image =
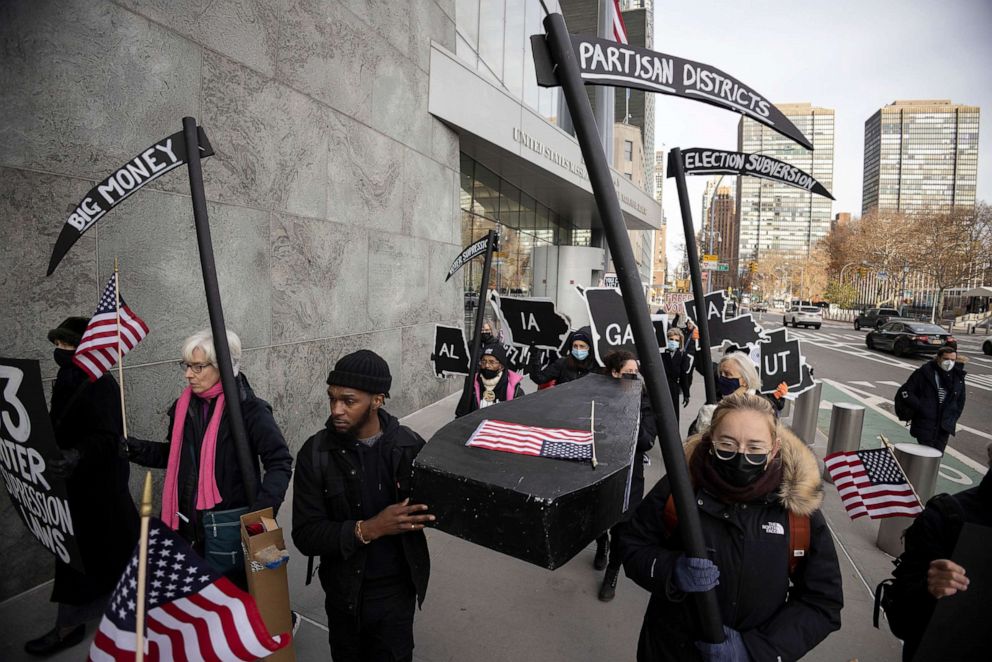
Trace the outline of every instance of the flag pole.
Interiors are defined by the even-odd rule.
[[[123,363],[123,354],[121,348],[120,300],[120,287],[119,264],[117,256],[115,256],[114,263],[115,295],[116,328],[117,336],[117,349],[118,359],[117,363],[118,371],[118,380],[120,396],[120,401],[124,438],[128,437],[127,421],[125,403]]]
[[[149,521],[152,511],[152,479],[151,472],[147,471],[145,479],[140,509],[140,518],[139,558],[137,572],[136,637],[135,662],[143,662],[144,656],[144,643],[146,595],[146,572],[148,549]]]
[[[591,449],[592,453],[591,460],[591,465],[593,470],[597,469],[598,462],[596,457],[595,438],[595,403],[594,399],[591,403],[590,428],[591,436]]]
[[[905,470],[901,465],[895,453],[893,444],[886,438],[884,434],[879,434],[878,437],[890,454],[900,471],[903,475],[913,494],[921,508],[925,508],[925,505],[920,498],[908,476],[907,472]]]

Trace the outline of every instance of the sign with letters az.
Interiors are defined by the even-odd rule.
[[[84,233],[113,208],[144,186],[187,162],[187,157],[183,131],[179,131],[157,142],[123,165],[89,191],[67,218],[54,247],[47,273],[50,277],[70,249]],[[215,154],[201,126],[197,127],[200,156],[204,158]]]
[[[435,324],[434,348],[431,358],[434,368],[437,377],[446,377],[452,375],[468,375],[470,360],[469,351],[462,328]]]
[[[15,509],[27,528],[46,549],[80,572],[84,571],[76,539],[64,481],[52,475],[48,467],[48,461],[60,455],[45,402],[38,361],[0,358],[0,474]]]

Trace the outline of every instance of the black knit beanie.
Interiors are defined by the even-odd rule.
[[[391,376],[388,364],[382,357],[370,350],[360,350],[345,356],[338,360],[327,379],[327,384],[353,388],[374,394],[382,393],[388,398],[391,385]]]
[[[47,335],[48,341],[54,343],[57,339],[75,347],[79,345],[82,337],[87,327],[90,318],[84,317],[68,317],[55,328],[50,330]]]

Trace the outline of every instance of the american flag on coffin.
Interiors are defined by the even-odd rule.
[[[839,452],[828,455],[824,458],[824,464],[851,519],[867,515],[872,519],[900,516],[913,516],[921,512],[922,508],[918,499],[890,450],[883,448],[864,450]]]
[[[466,446],[519,454],[560,459],[587,461],[592,459],[593,436],[591,431],[544,427],[524,425],[495,420],[483,420],[467,442]]]

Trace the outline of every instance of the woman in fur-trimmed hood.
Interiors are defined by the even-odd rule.
[[[777,419],[768,399],[752,394],[736,394],[723,399],[714,412],[710,429],[687,440],[686,454],[709,558],[689,558],[684,550],[667,476],[660,481],[639,506],[621,541],[625,573],[651,594],[638,644],[637,661],[676,660],[752,661],[799,659],[840,626],[840,614],[843,604],[842,583],[836,552],[820,508],[823,496],[819,469],[814,454]],[[702,642],[693,602],[687,594],[715,589],[724,627],[725,641],[719,645]]]

